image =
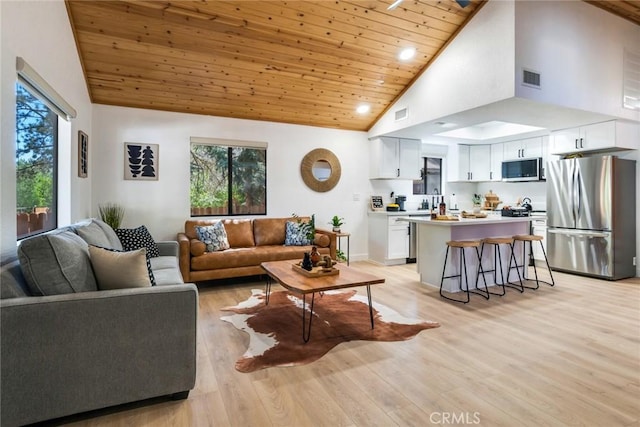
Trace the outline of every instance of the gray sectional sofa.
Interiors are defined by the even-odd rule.
[[[0,424],[4,427],[28,424],[101,408],[167,395],[177,398],[186,398],[195,384],[196,366],[196,332],[198,293],[195,284],[184,284],[178,266],[178,242],[157,242],[160,256],[149,259],[156,286],[108,290],[99,290],[89,257],[88,244],[116,249],[123,249],[114,230],[99,220],[91,219],[24,240],[18,248],[19,262],[3,266],[1,271],[0,330],[1,345]]]

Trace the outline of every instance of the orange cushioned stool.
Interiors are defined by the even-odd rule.
[[[485,273],[489,273],[493,272],[494,278],[494,282],[502,287],[502,292],[498,293],[490,292],[491,294],[501,296],[505,295],[506,291],[506,286],[512,287],[522,293],[524,289],[519,271],[517,269],[518,276],[520,283],[518,284],[508,281],[509,274],[512,268],[512,260],[515,266],[517,264],[514,253],[514,241],[513,237],[490,237],[481,240],[482,244],[480,254],[480,268],[482,265],[482,257],[484,253],[484,249],[485,245],[493,245],[494,251],[494,258],[493,269],[489,270],[484,270]],[[505,279],[500,245],[508,245],[510,252],[509,262],[507,270],[507,278]],[[501,283],[497,283],[497,269],[499,263]]]
[[[555,284],[548,261],[548,259],[542,243],[543,237],[536,235],[518,235],[513,236],[514,242],[522,242],[523,246],[522,261],[521,267],[516,264],[516,268],[523,267],[523,276],[521,279],[521,286],[530,289],[538,289],[540,281],[554,287]],[[525,286],[524,281],[533,281],[526,277],[525,254],[525,250],[526,242],[529,242],[530,255],[533,253],[533,242],[538,240],[543,253],[551,281],[551,283],[541,280],[538,277],[535,261],[533,262],[533,266],[536,284],[535,287],[531,286]]]
[[[489,300],[489,294],[485,278],[480,263],[480,255],[478,248],[482,242],[478,240],[465,240],[463,241],[450,241],[446,242],[447,246],[440,286],[440,296],[449,300],[466,304],[470,301],[470,294],[472,293],[480,295]],[[466,263],[465,248],[475,248],[476,256],[478,257],[479,269],[479,274],[482,274],[484,282],[484,291],[477,288],[478,281],[476,278],[476,289],[469,290],[468,276]],[[455,278],[459,278],[459,287],[461,291],[465,292],[466,296],[466,300],[454,299],[443,294],[443,284],[445,279]],[[448,255],[450,248],[457,248],[460,252],[460,257],[459,274],[445,276]],[[462,278],[464,272],[466,289],[462,287]]]

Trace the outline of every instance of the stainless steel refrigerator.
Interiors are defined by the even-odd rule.
[[[547,167],[547,250],[550,265],[553,269],[614,280],[635,276],[636,248],[636,211],[635,204],[636,186],[635,161],[620,159],[614,156],[599,156],[549,161]]]

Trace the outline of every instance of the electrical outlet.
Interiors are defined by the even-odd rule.
[[[636,263],[636,257],[633,257],[633,266],[634,266],[638,265]]]

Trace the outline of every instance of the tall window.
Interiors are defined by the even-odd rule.
[[[191,147],[190,182],[190,194],[191,216],[222,215],[266,214],[266,148],[260,148],[224,145],[205,144],[192,142]]]
[[[413,194],[422,195],[437,195],[442,194],[442,158],[423,157],[423,166],[421,169],[421,180],[413,180]]]
[[[16,172],[17,210],[17,240],[36,234],[54,229],[57,225],[57,199],[56,195],[57,179],[58,115],[23,86],[17,82],[16,87]]]

